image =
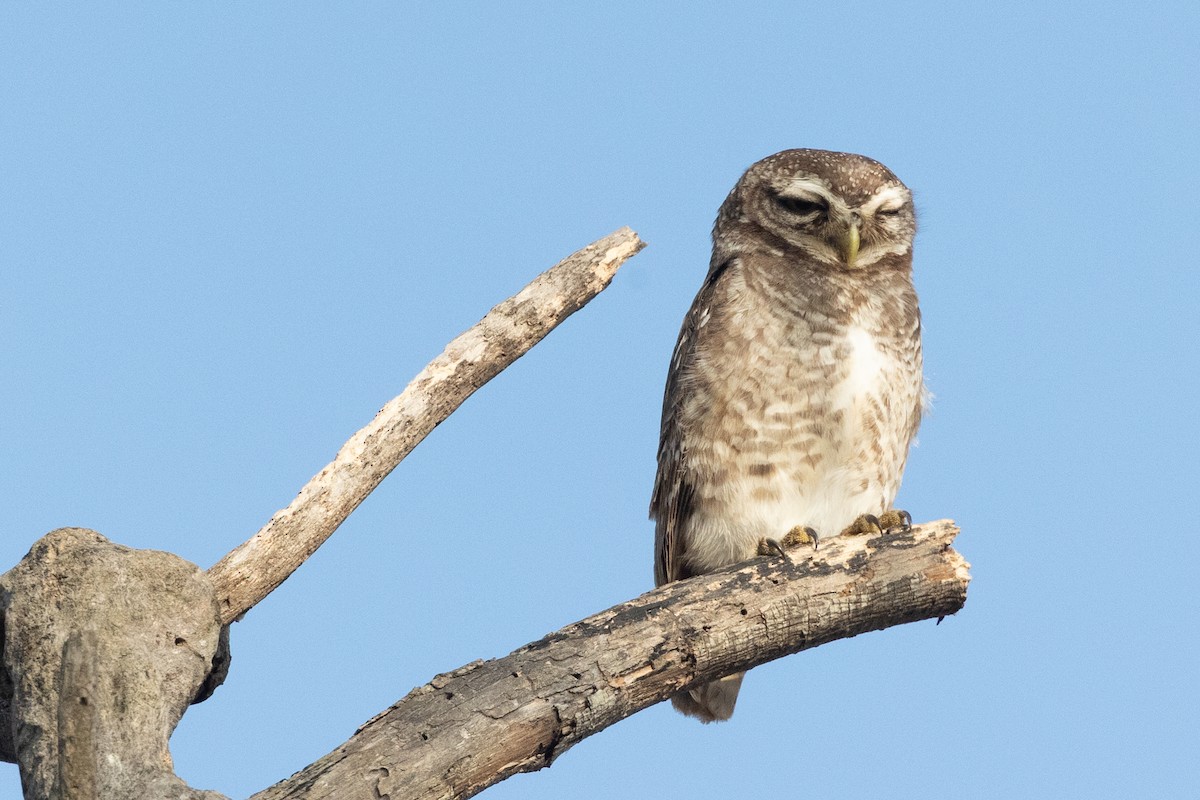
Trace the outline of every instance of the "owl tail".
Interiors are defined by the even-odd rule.
[[[741,672],[694,688],[685,692],[678,693],[671,698],[672,705],[681,713],[698,719],[704,723],[727,720],[732,716],[741,684],[745,673]]]

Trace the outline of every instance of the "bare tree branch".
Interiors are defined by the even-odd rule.
[[[645,246],[634,231],[623,228],[577,252],[544,273],[517,294],[496,306],[477,324],[456,338],[395,398],[384,407],[370,424],[357,432],[340,450],[333,461],[312,478],[288,507],[276,513],[261,530],[210,568],[209,574],[217,588],[223,622],[233,622],[269,594],[297,569],[420,441],[480,387],[531,348],[551,330],[608,286],[619,266]]]
[[[662,587],[560,630],[501,659],[477,662],[437,677],[364,725],[349,741],[289,779],[253,796],[251,800],[335,800],[339,798],[386,797],[414,800],[466,798],[515,773],[542,769],[578,741],[684,688],[831,641],[898,624],[954,614],[965,604],[969,565],[949,546],[959,529],[945,519],[915,528],[909,533],[867,537],[841,537],[823,542],[820,552],[792,551],[788,559],[767,558]]]

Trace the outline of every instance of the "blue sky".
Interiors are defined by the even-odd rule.
[[[1199,777],[1197,609],[1200,289],[1195,250],[1200,114],[1200,5],[1115,2],[1055,10],[1042,3],[776,4],[348,3],[1,5],[0,18],[0,570],[16,563],[36,538],[60,525],[88,526],[125,545],[169,550],[206,567],[256,530],[452,337],[560,257],[624,224],[650,242],[607,291],[442,424],[300,571],[233,629],[234,671],[212,700],[189,711],[171,743],[181,776],[240,798],[285,777],[344,741],[355,727],[440,671],[507,652],[554,629],[648,589],[653,530],[647,519],[663,379],[680,320],[706,270],[714,212],[745,166],[770,152],[800,146],[863,152],[885,162],[915,190],[921,220],[915,277],[924,310],[927,380],[938,399],[913,452],[899,502],[919,520],[954,517],[975,576],[965,611],[941,625],[915,624],[830,645],[753,671],[730,724],[703,727],[658,705],[576,746],[546,772],[516,777],[486,792],[488,798],[735,797],[767,792],[828,797],[1174,797],[1193,791]],[[18,794],[17,768],[0,764],[0,798]]]

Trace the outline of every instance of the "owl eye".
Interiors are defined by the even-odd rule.
[[[875,212],[877,216],[895,216],[899,214],[901,210],[901,206],[896,206],[892,207],[880,208]]]
[[[779,205],[786,210],[794,214],[801,215],[812,215],[825,213],[828,209],[828,204],[822,200],[810,200],[790,196],[780,195],[775,198]]]

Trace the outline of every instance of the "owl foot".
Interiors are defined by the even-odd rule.
[[[840,535],[852,535],[883,534],[883,529],[881,520],[873,514],[863,514],[843,530]]]
[[[883,526],[886,533],[907,533],[911,531],[912,527],[912,516],[908,511],[894,509],[886,512],[880,517],[880,521]]]
[[[893,509],[885,512],[878,517],[872,514],[862,514],[850,525],[842,531],[840,535],[854,535],[896,533],[906,533],[911,530],[912,516],[906,511]]]
[[[819,541],[819,536],[816,530],[812,527],[796,525],[784,537],[782,541],[783,546],[788,547],[795,547],[801,545],[811,545],[814,550],[818,549]]]
[[[786,554],[781,543],[777,539],[763,537],[759,541],[757,547],[757,555],[762,556],[769,556],[786,558]]]
[[[815,529],[805,526],[795,526],[780,540],[769,538],[760,539],[758,545],[758,554],[763,556],[774,555],[785,557],[785,548],[789,549],[802,545],[810,545],[815,551],[818,547],[819,536]]]

